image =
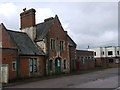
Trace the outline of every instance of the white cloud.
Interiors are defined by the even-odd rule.
[[[88,45],[92,44],[94,46],[95,44],[104,45],[108,42],[106,41],[110,41],[114,40],[113,43],[117,38],[117,19],[118,21],[117,14],[117,8],[118,3],[77,3],[46,3],[48,4],[39,2],[35,3],[30,2],[32,3],[26,2],[28,3],[8,3],[0,4],[0,22],[4,23],[8,29],[9,28],[10,28],[14,30],[19,29],[20,20],[20,16],[19,15],[22,11],[22,9],[26,7],[27,9],[29,8],[27,7],[36,9],[36,23],[40,23],[44,21],[44,19],[48,18],[49,17],[54,17],[56,13],[58,15],[64,29],[68,31],[68,33],[77,44],[79,49],[83,48],[87,48],[87,44]],[[106,43],[101,43],[101,42],[105,42]]]
[[[44,21],[44,19],[55,16],[54,12],[49,8],[37,8],[36,11],[36,22],[39,23]]]
[[[0,23],[4,23],[6,27],[14,30],[18,30],[19,22],[19,12],[17,11],[19,11],[17,7],[17,6],[12,3],[7,3],[3,4],[0,4]]]
[[[15,15],[15,14],[17,10],[16,8],[18,8],[12,3],[7,3],[5,4],[1,4],[0,7],[0,15],[6,18],[11,18],[11,15]]]
[[[91,36],[88,34],[80,34],[82,33],[75,35],[74,34],[74,38],[78,46],[78,48],[87,48],[88,44],[90,47],[95,47],[106,46],[113,45],[117,45],[118,41],[118,32],[110,31],[105,31],[105,33],[104,33],[99,36],[91,35]]]

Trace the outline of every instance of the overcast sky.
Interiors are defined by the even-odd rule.
[[[71,37],[77,44],[77,49],[85,49],[89,46],[88,45],[91,47],[106,46],[117,46],[118,40],[118,3],[116,2],[45,2],[26,2],[28,3],[22,2],[1,2],[0,5],[0,22],[4,24],[6,27],[6,28],[14,30],[19,30],[20,26],[20,18],[19,14],[23,11],[23,8],[27,8],[27,10],[32,8],[36,9],[36,23],[40,23],[43,22],[44,19],[49,17],[53,17],[57,14],[61,22],[64,29],[64,30],[68,31],[68,33]]]

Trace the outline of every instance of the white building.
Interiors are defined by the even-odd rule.
[[[120,53],[120,46],[110,46],[106,47],[101,47],[93,48],[89,48],[88,51],[94,51],[94,57],[96,61],[97,64],[99,62],[99,65],[101,63],[102,64],[106,64],[104,63],[109,64],[118,64],[119,63]],[[98,61],[98,60],[99,60],[100,61]]]

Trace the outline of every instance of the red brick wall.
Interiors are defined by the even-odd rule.
[[[69,72],[69,61],[70,63],[69,58],[69,51],[67,39],[66,33],[64,31],[58,19],[56,19],[55,23],[51,26],[50,30],[49,30],[47,38],[48,38],[47,41],[47,47],[48,53],[47,51],[48,55],[48,59],[51,59],[51,57],[54,61],[56,57],[57,59],[57,55],[59,54],[60,51],[60,56],[62,59],[62,60],[66,59],[67,60],[67,64],[68,68],[67,66],[67,72]],[[56,43],[56,50],[50,50],[50,38],[51,38],[55,39]],[[65,42],[64,46],[65,44],[65,49],[66,50],[62,51],[59,50],[60,46],[60,41],[62,40]]]
[[[76,48],[71,46],[69,46],[69,53],[71,54],[69,54],[71,58],[69,59],[73,60],[71,59],[76,59]]]
[[[18,57],[17,47],[15,45],[13,41],[10,36],[6,30],[4,26],[1,27],[3,28],[0,28],[2,32],[0,32],[1,35],[2,33],[2,39],[0,39],[1,40],[0,42],[2,42],[2,49],[1,47],[0,51],[2,55],[2,57],[0,57],[0,61],[1,60],[3,61],[0,63],[4,64],[8,64],[9,72],[9,80],[17,78],[17,71],[12,71],[12,61],[16,61]],[[23,56],[19,57],[23,59],[20,59],[20,67],[19,72],[20,70],[20,76],[18,77],[28,77],[30,76],[29,71],[29,58],[38,58],[38,65],[37,70],[38,68],[37,76],[40,76],[44,74],[44,57],[42,56]]]
[[[0,57],[0,60],[3,62],[0,62],[0,63],[4,64],[8,64],[9,72],[9,79],[15,79],[17,74],[16,75],[16,71],[12,71],[12,61],[16,61],[16,57],[19,56],[17,54],[17,50],[16,46],[12,40],[10,36],[6,30],[5,26],[2,24],[1,25],[1,29],[0,27],[1,31],[0,29],[0,35],[2,35],[2,38],[0,38],[0,42],[2,42],[2,49],[1,47],[0,52],[2,57]]]
[[[70,62],[70,66],[72,70],[72,60],[74,60],[75,63],[76,62],[76,48],[72,46],[69,46],[69,52]],[[76,64],[74,63],[74,71],[76,68]]]
[[[42,56],[21,56],[20,63],[20,77],[30,77],[31,76],[29,70],[30,72],[29,66],[29,62],[30,58],[37,58],[38,63],[37,64],[37,74],[36,72],[35,76],[42,76],[44,73],[44,57]]]
[[[20,59],[20,77],[29,77],[29,57],[27,56],[21,56]]]
[[[16,48],[16,46],[10,36],[6,30],[4,26],[0,29],[3,29],[1,31],[3,32],[0,32],[0,35],[2,35],[2,39],[0,39],[0,42],[2,42],[2,48]]]
[[[84,63],[85,62],[86,63],[82,64],[81,60],[78,60],[81,62],[76,62],[79,63],[80,63],[80,68],[76,70],[86,70],[91,68],[95,68],[95,64],[94,60],[91,60],[89,61],[85,59]]]
[[[110,57],[106,57],[104,58],[95,58],[96,62],[95,61],[96,68],[97,66],[106,67],[118,67],[118,64],[115,63],[117,58],[118,59],[120,60],[120,58]],[[109,63],[109,59],[113,59],[113,63]]]
[[[87,59],[84,57],[88,57],[86,58],[90,57],[94,57],[93,54],[93,52],[92,51],[88,51],[78,50],[76,51],[77,55],[77,56],[76,68],[78,70],[83,70],[93,68],[95,67],[95,63],[94,58],[92,59]],[[84,64],[82,63],[81,58],[82,56],[84,59]],[[81,59],[78,59],[78,55],[80,58]],[[77,65],[79,65],[79,69],[77,66]]]
[[[17,54],[17,50],[11,50],[13,49],[9,50],[11,49],[0,49],[0,52],[2,50],[2,57],[0,57],[1,60],[2,58],[2,64],[8,64],[8,68],[9,72],[8,71],[9,75],[9,80],[14,79],[17,77],[17,72],[16,71],[12,71],[12,61],[16,61]]]

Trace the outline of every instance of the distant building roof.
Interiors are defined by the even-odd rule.
[[[94,51],[82,50],[75,50],[78,52],[94,52]]]
[[[13,39],[17,46],[20,51],[20,53],[18,54],[25,55],[44,55],[43,51],[29,38],[27,34],[22,32],[12,31],[8,30],[8,32],[10,35],[12,39]]]
[[[94,49],[105,48],[111,48],[116,47],[120,47],[120,46],[104,46],[102,47],[98,47],[88,48],[88,51],[90,49]]]

